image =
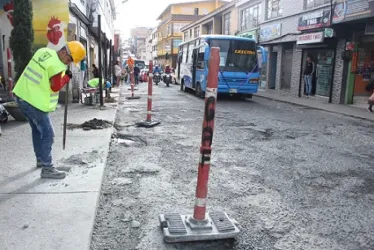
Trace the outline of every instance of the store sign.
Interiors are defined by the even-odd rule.
[[[355,47],[355,43],[353,42],[346,42],[346,45],[345,50],[348,51],[353,51]]]
[[[326,38],[330,38],[334,37],[335,33],[333,29],[331,28],[325,28],[324,31],[324,37]]]
[[[334,11],[333,14],[333,23],[338,23],[355,20],[360,19],[368,18],[374,16],[374,3],[373,1],[365,0],[333,0]]]
[[[273,39],[279,37],[281,34],[281,23],[276,23],[278,24],[274,24],[266,26],[261,27],[260,32],[260,39],[261,41],[265,41]]]
[[[314,29],[326,27],[330,25],[330,10],[322,10],[320,11],[311,13],[304,15],[299,18],[298,29],[300,31],[312,29]]]
[[[324,40],[324,32],[317,32],[315,33],[310,33],[299,35],[297,38],[297,43],[298,45],[305,44],[318,43],[322,43]]]

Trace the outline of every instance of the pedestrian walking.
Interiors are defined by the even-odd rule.
[[[95,64],[92,64],[93,70],[92,69],[93,78],[99,78],[99,70]]]
[[[372,109],[374,105],[374,81],[371,81],[366,87],[365,89],[369,92],[371,93],[371,95],[368,100],[368,105],[369,103],[368,110],[369,112],[373,113],[373,109]]]
[[[135,85],[138,85],[139,84],[139,80],[140,68],[136,65],[134,68],[134,76],[135,80],[134,78],[135,82]]]
[[[116,84],[119,88],[121,86],[120,82],[121,83],[122,70],[119,64],[119,61],[116,61],[114,68],[115,72],[116,80]]]
[[[315,65],[313,61],[312,60],[311,56],[307,56],[307,58],[305,68],[303,73],[304,83],[305,83],[306,95],[309,97],[312,93],[312,87],[313,75],[315,71]]]
[[[41,168],[41,178],[62,179],[66,177],[66,173],[59,171],[53,166],[51,153],[54,137],[54,132],[49,113],[54,111],[57,107],[59,96],[59,91],[69,82],[72,77],[72,72],[65,67],[71,63],[78,64],[86,57],[86,51],[83,45],[77,41],[73,41],[68,43],[63,48],[58,51],[47,48],[42,48],[36,51],[17,82],[13,91],[15,95],[21,111],[26,117],[31,127],[34,152],[36,157],[36,166]],[[64,77],[61,73],[65,73]]]
[[[3,87],[5,93],[7,90],[7,88],[5,79],[0,73],[0,82]]]

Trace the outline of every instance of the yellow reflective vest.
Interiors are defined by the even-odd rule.
[[[60,74],[66,70],[66,65],[61,62],[56,51],[48,48],[40,48],[34,55],[18,80],[13,91],[14,94],[34,107],[44,112],[51,112],[56,109],[59,97],[59,92],[53,92],[51,88],[50,78],[55,75]]]
[[[94,78],[88,81],[88,85],[93,88],[97,88],[99,84],[99,78]],[[102,84],[104,87],[105,82],[104,78],[103,80],[102,78]]]

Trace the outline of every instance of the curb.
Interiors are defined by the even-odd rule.
[[[311,106],[306,104],[297,103],[290,101],[278,99],[277,98],[260,95],[253,95],[256,97],[271,100],[289,104],[292,104],[298,106],[312,108],[318,110],[327,112],[332,113],[343,115],[349,117],[360,119],[368,121],[374,121],[374,117],[371,119],[364,117],[352,114],[348,114],[324,108]]]
[[[102,188],[102,185],[105,177],[105,173],[107,162],[108,157],[110,149],[110,145],[111,137],[114,131],[115,131],[114,124],[117,114],[118,110],[118,106],[117,107],[114,113],[113,125],[111,129],[112,131],[110,135],[110,139],[106,149],[107,149],[107,153],[104,155],[105,157],[103,162],[104,166],[104,168],[102,178],[100,182],[100,188],[98,193],[97,191],[97,198],[94,215],[90,230],[90,237],[88,240],[88,245],[86,249],[89,250],[91,249],[91,247],[93,235],[95,225],[96,217],[98,210]],[[122,87],[121,86],[119,93],[118,99],[115,103],[118,105],[121,97],[122,89]]]

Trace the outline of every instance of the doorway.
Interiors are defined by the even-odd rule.
[[[302,68],[304,72],[307,56],[311,57],[312,61],[313,61],[315,66],[315,70],[313,75],[312,90],[312,95],[316,95],[325,97],[329,97],[330,93],[331,86],[333,81],[333,71],[335,55],[335,51],[331,49],[312,49],[308,50],[304,50],[303,55],[303,59]],[[306,91],[304,80],[302,79],[304,86],[304,95],[306,94],[305,89]]]
[[[359,49],[357,57],[357,61],[355,66],[357,69],[357,73],[355,77],[353,89],[353,104],[360,104],[358,105],[364,104],[366,105],[368,97],[372,94],[365,89],[367,85],[374,80],[374,47],[373,49],[374,41],[374,36],[365,36],[360,38]]]
[[[275,89],[276,83],[277,67],[277,63],[278,53],[276,52],[271,52],[270,63],[270,74],[269,85],[269,89]]]
[[[283,46],[285,46],[286,47],[283,52],[282,59],[282,71],[281,84],[280,88],[283,89],[289,90],[291,88],[292,68],[293,62],[292,64],[293,58],[293,44],[287,45],[289,44]]]

